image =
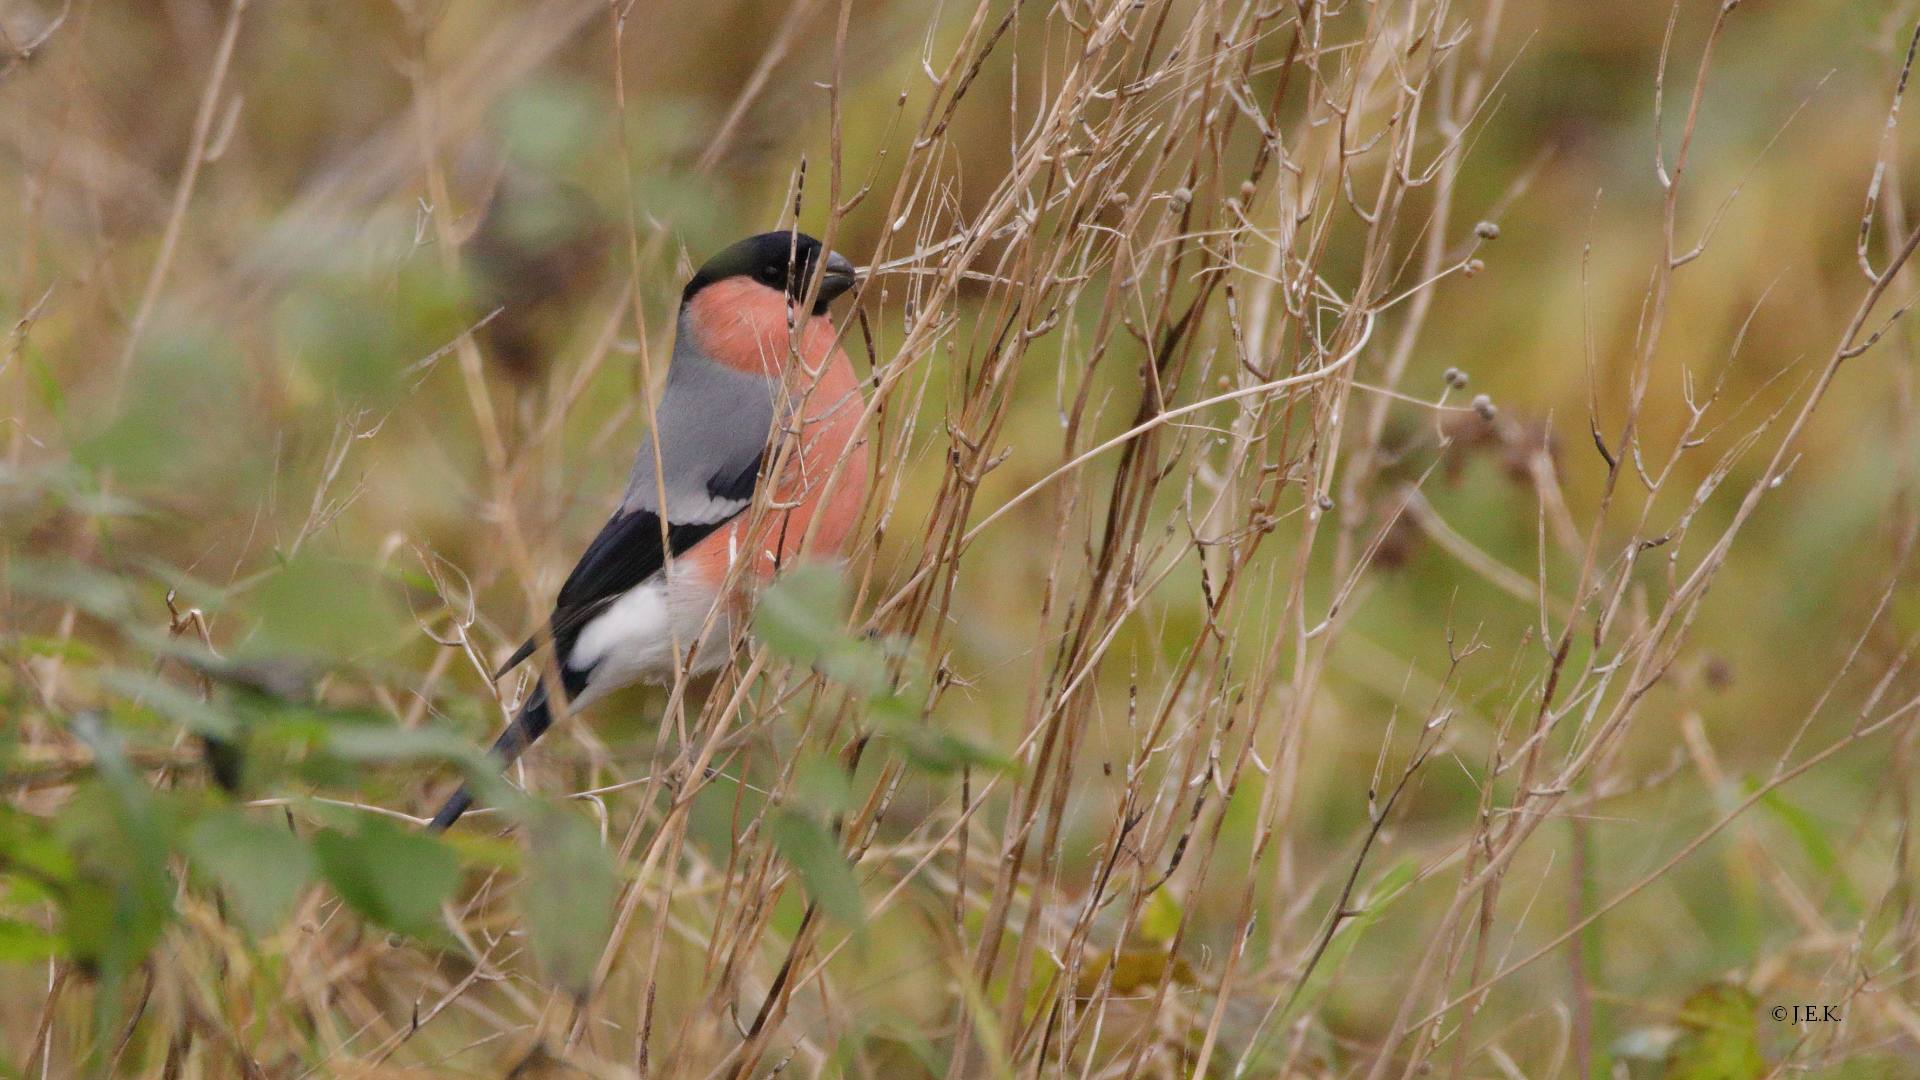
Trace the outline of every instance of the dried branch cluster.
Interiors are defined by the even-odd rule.
[[[283,998],[248,998],[250,952],[212,904],[192,894],[141,1012],[182,1032],[157,1060],[167,1076],[221,1046],[247,1075],[382,1072],[511,1047],[517,1075],[559,1058],[592,1074],[727,1080],[782,1072],[1033,1077],[1422,1076],[1433,1066],[1584,1074],[1595,1052],[1582,935],[1787,783],[1862,744],[1910,746],[1916,709],[1900,653],[1859,690],[1852,666],[1891,616],[1897,575],[1801,732],[1836,708],[1858,716],[1837,740],[1789,747],[1758,787],[1731,788],[1694,714],[1676,740],[1725,802],[1719,816],[1617,893],[1590,898],[1582,824],[1611,800],[1660,784],[1620,760],[1655,686],[1672,679],[1736,539],[1793,467],[1816,409],[1845,364],[1899,327],[1919,235],[1886,196],[1898,179],[1877,174],[1861,223],[1858,311],[1813,375],[1753,408],[1687,382],[1684,429],[1653,437],[1642,422],[1659,368],[1691,350],[1668,339],[1677,278],[1707,251],[1719,213],[1695,242],[1686,233],[1699,113],[1731,2],[1706,35],[1683,116],[1656,144],[1661,242],[1619,401],[1594,396],[1591,440],[1606,470],[1597,503],[1570,505],[1553,429],[1479,394],[1453,369],[1433,394],[1408,382],[1440,291],[1477,272],[1524,177],[1495,205],[1469,208],[1460,183],[1503,67],[1500,0],[1350,2],[982,1],[928,36],[913,91],[901,95],[880,161],[847,157],[839,86],[852,4],[839,5],[827,167],[797,170],[788,211],[869,268],[841,332],[871,377],[864,408],[874,470],[862,541],[850,557],[855,634],[884,641],[892,692],[911,695],[912,725],[946,724],[980,683],[1015,686],[1021,712],[996,732],[1005,760],[926,775],[853,687],[750,641],[717,681],[671,689],[651,748],[616,754],[583,727],[534,758],[521,780],[592,804],[623,881],[612,932],[579,998],[542,987],[522,955],[511,873],[493,869],[446,916],[461,948],[441,957],[356,933],[324,890],[307,896],[282,951]],[[425,673],[368,688],[408,728],[462,693],[505,709],[527,686],[497,688],[485,677],[501,641],[475,600],[496,582],[516,585],[534,626],[570,544],[558,529],[577,487],[559,468],[569,419],[628,334],[643,378],[657,385],[671,328],[647,322],[674,248],[672,223],[629,218],[616,245],[628,280],[586,354],[504,408],[475,327],[451,346],[479,437],[495,544],[467,566],[419,546],[439,606],[422,619],[442,648]],[[1311,731],[1328,716],[1330,664],[1363,600],[1412,535],[1538,614],[1526,640],[1497,646],[1469,628],[1440,627],[1452,665],[1379,749],[1360,828],[1332,865],[1303,866],[1298,802]],[[1911,990],[1887,992],[1866,925],[1839,927],[1799,897],[1805,949],[1831,963],[1820,990],[1853,1010],[1854,1027],[1799,1043],[1795,1061],[1843,1056],[1848,1040],[1920,1039]],[[1425,491],[1477,447],[1496,447],[1536,504],[1539,566],[1512,569],[1449,526]],[[847,786],[832,822],[861,887],[863,926],[830,918],[774,835],[781,808],[817,804],[820,761]],[[413,144],[441,261],[457,273],[465,237],[442,159],[471,86],[438,87],[423,48],[413,65]],[[1355,1037],[1322,1011],[1344,959],[1383,916],[1407,924],[1382,1028]],[[1561,932],[1520,935],[1514,868],[1560,847],[1547,825],[1571,820],[1575,913]],[[1513,1045],[1475,1020],[1491,999],[1565,949],[1574,953],[1568,1002]],[[1478,793],[1465,829],[1398,837],[1403,798],[1456,761]],[[1007,161],[984,193],[959,157],[954,129],[992,101],[1013,103]],[[292,553],[354,501],[331,491],[348,454],[380,427],[361,415],[342,426]],[[165,282],[194,180],[189,167],[122,355],[130,363]],[[193,162],[203,158],[245,4],[236,1],[194,130]],[[1461,674],[1489,652],[1512,662],[1502,697],[1462,701]],[[1025,604],[1011,613],[969,607],[967,581],[1012,576]],[[35,784],[80,761],[44,730],[35,737]],[[642,395],[601,426],[588,451],[614,453]],[[1006,664],[967,671],[979,638],[1002,639]],[[700,808],[733,802],[724,838],[701,831]],[[897,1000],[874,968],[873,955],[915,976]],[[35,669],[49,711],[60,701],[58,662]],[[1783,897],[1794,882],[1748,837]],[[763,69],[721,131],[730,138]],[[1880,908],[1913,911],[1891,885]]]

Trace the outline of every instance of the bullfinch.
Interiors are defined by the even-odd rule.
[[[614,690],[642,681],[669,685],[682,665],[689,675],[713,671],[728,657],[752,586],[800,556],[832,558],[842,550],[862,509],[868,480],[866,446],[860,432],[865,403],[850,363],[827,316],[828,304],[855,284],[854,265],[807,235],[782,231],[760,234],[735,243],[708,261],[685,286],[678,311],[674,348],[652,435],[643,439],[620,506],[588,547],[560,590],[548,627],[569,709],[581,708]],[[504,768],[552,724],[546,680],[540,681],[493,747]],[[437,812],[428,829],[445,830],[470,807],[473,794],[463,785]],[[520,647],[495,674],[496,679],[536,652],[538,634]],[[765,513],[746,513],[760,484],[772,485]]]

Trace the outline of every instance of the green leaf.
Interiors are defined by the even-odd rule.
[[[141,702],[163,716],[200,735],[223,739],[234,739],[239,733],[239,724],[232,716],[196,696],[155,676],[123,669],[110,668],[97,672],[101,684],[127,700]]]
[[[98,713],[86,712],[73,717],[70,730],[93,750],[100,783],[82,785],[60,815],[59,828],[74,861],[74,875],[61,894],[63,936],[77,958],[100,971],[107,983],[114,983],[144,960],[173,914],[174,883],[167,861],[171,849],[170,820],[154,794],[130,768],[118,736],[105,728]]]
[[[176,594],[176,598],[184,605],[199,607],[210,614],[218,612],[228,600],[228,589],[201,580],[160,558],[134,555],[130,561],[137,565],[151,578],[157,581]]]
[[[611,930],[617,882],[612,862],[594,826],[575,815],[550,808],[537,816],[528,831],[525,880],[519,897],[528,922],[533,953],[548,977],[578,996],[586,992]]]
[[[775,655],[809,666],[865,701],[869,717],[881,727],[908,740],[909,753],[919,750],[922,765],[940,772],[991,758],[957,741],[927,739],[915,744],[910,733],[922,724],[927,691],[911,677],[912,666],[905,638],[880,639],[853,635],[845,629],[848,593],[838,573],[828,566],[802,565],[785,572],[763,595],[755,607],[755,633]]]
[[[506,839],[465,830],[451,830],[440,837],[441,841],[452,848],[465,866],[518,873],[526,862],[522,849],[518,844]]]
[[[332,725],[328,731],[327,752],[336,757],[360,762],[403,762],[425,760],[447,760],[479,765],[485,762],[484,754],[471,742],[443,729],[433,728],[406,729],[384,724],[356,723]]]
[[[7,642],[6,651],[9,655],[28,657],[42,657],[53,658],[79,665],[90,665],[98,662],[98,650],[86,643],[75,639],[28,635],[23,635]]]
[[[441,904],[459,882],[460,870],[456,853],[435,838],[403,829],[384,817],[368,816],[353,834],[325,828],[315,835],[313,844],[323,875],[346,903],[374,923],[416,938],[438,940],[446,935],[441,922]]]
[[[858,1075],[855,1053],[872,1064],[872,1075],[887,1077],[891,1080],[938,1080],[947,1070],[926,1032],[903,1020],[885,1024],[863,1040],[845,1039],[836,1052],[836,1064],[844,1063],[839,1070],[840,1076]]]
[[[793,793],[796,802],[819,815],[828,816],[844,813],[853,804],[853,790],[845,768],[829,758],[813,753],[804,755],[794,768]]]
[[[905,726],[887,729],[887,734],[901,741],[910,760],[920,768],[933,773],[950,773],[967,766],[976,766],[997,770],[1011,767],[1012,761],[996,751],[947,732],[935,730],[923,724],[915,723]]]
[[[76,562],[40,560],[16,556],[8,569],[8,583],[16,591],[39,598],[69,603],[92,616],[107,622],[117,622],[131,615],[133,604],[130,591],[120,578]]]
[[[60,938],[28,923],[13,919],[0,918],[0,963],[29,963],[39,961],[63,952]]]
[[[899,695],[892,694],[890,661],[875,644],[843,634],[843,640],[815,662],[818,669],[832,680],[848,688],[870,702],[882,702]],[[898,704],[889,703],[888,708],[898,709]],[[911,699],[904,703],[911,709]]]
[[[245,443],[247,425],[241,422],[241,389],[247,381],[239,355],[230,345],[230,337],[217,327],[172,317],[157,319],[130,371],[122,408],[113,411],[111,423],[79,440],[72,448],[75,459],[91,471],[113,475],[117,487],[138,490],[188,476],[204,477],[208,471],[232,467],[250,447]]]
[[[516,819],[524,819],[531,802],[523,792],[506,782],[495,758],[469,740],[442,728],[404,729],[380,722],[324,723],[325,713],[308,709],[303,723],[324,733],[325,758],[338,762],[398,763],[424,761],[444,761],[460,765],[476,795],[487,804]],[[317,763],[310,762],[308,771],[319,777],[335,770],[314,767]],[[288,730],[295,730],[299,724],[289,721]],[[343,778],[333,777],[326,782],[342,782]],[[295,715],[290,711],[282,711],[283,716]]]
[[[1093,997],[1111,967],[1110,993],[1119,996],[1131,995],[1156,986],[1167,976],[1171,965],[1171,981],[1181,985],[1193,985],[1195,973],[1186,961],[1163,948],[1150,947],[1139,949],[1128,949],[1116,955],[1105,955],[1082,967],[1075,988],[1076,996],[1084,1000]]]
[[[1719,982],[1701,987],[1688,998],[1676,1019],[1684,1031],[1674,1043],[1664,1076],[1665,1080],[1755,1080],[1768,1074],[1768,1066],[1759,1049],[1756,1016],[1759,1000],[1743,987]]]
[[[1306,982],[1290,995],[1292,1005],[1283,1012],[1280,1007],[1286,998],[1276,1000],[1257,1027],[1250,1049],[1233,1071],[1237,1078],[1251,1065],[1264,1062],[1272,1049],[1271,1041],[1284,1031],[1290,1030],[1292,1021],[1302,1009],[1308,1008],[1327,991],[1360,940],[1383,916],[1389,908],[1406,895],[1418,876],[1418,862],[1409,856],[1394,864],[1353,902],[1360,912],[1337,926],[1319,962],[1310,973]]]
[[[512,158],[547,173],[563,173],[563,166],[594,147],[593,135],[602,118],[596,99],[583,84],[548,75],[506,94],[497,107],[497,124]],[[531,188],[508,207],[517,212],[508,221],[509,237],[544,250],[573,237],[591,224],[571,220],[587,211],[572,206],[568,195],[583,201],[584,195],[566,187],[527,187]]]
[[[910,683],[906,688],[898,692],[890,690],[871,696],[867,703],[867,716],[879,727],[890,732],[908,729],[924,721],[923,711],[926,695],[921,688]]]
[[[304,556],[288,564],[284,571],[263,580],[252,596],[250,606],[262,617],[255,635],[248,648],[272,656],[347,659],[373,654],[396,635],[401,615],[388,584],[369,568],[345,562]]]
[[[310,846],[285,825],[252,821],[236,809],[206,816],[189,834],[186,847],[201,868],[224,885],[233,899],[242,923],[256,935],[269,934],[285,920],[303,889],[313,880],[315,861]]]
[[[45,355],[39,348],[29,346],[23,350],[23,357],[27,361],[26,370],[33,378],[42,400],[50,412],[64,424],[68,418],[64,389],[46,361]]]
[[[834,838],[816,822],[790,811],[780,811],[770,821],[770,834],[779,852],[799,874],[809,895],[822,911],[840,921],[857,926],[864,922],[865,915],[857,884],[847,859]]]
[[[160,635],[135,631],[131,636],[157,654],[173,659],[206,677],[236,691],[241,702],[251,704],[271,713],[281,708],[314,709],[313,697],[318,673],[314,665],[298,657],[256,655],[250,659],[237,660],[219,656],[196,642],[176,641]],[[381,714],[363,710],[337,710],[319,706],[321,712],[373,716]]]
[[[829,566],[803,565],[786,570],[761,596],[754,610],[754,630],[775,654],[800,663],[814,663],[836,651],[851,639],[844,629],[848,598],[840,575]]]
[[[5,853],[9,873],[16,875],[8,879],[9,898],[25,903],[20,894],[24,883],[31,882],[35,888],[70,879],[76,870],[71,852],[52,832],[48,820],[28,814],[0,800],[0,851]]]
[[[25,876],[0,876],[0,902],[17,909],[43,902],[52,902],[56,899],[43,882],[51,879],[36,879]]]
[[[1816,877],[1819,881],[1831,883],[1838,897],[1855,913],[1861,909],[1862,901],[1852,884],[1842,863],[1821,826],[1810,814],[1781,797],[1777,791],[1768,791],[1759,797],[1763,808],[1788,827],[1799,843],[1805,856],[1817,872]]]
[[[1179,904],[1165,887],[1161,887],[1152,894],[1141,916],[1139,927],[1140,935],[1147,940],[1164,944],[1172,941],[1178,933],[1184,914]]]

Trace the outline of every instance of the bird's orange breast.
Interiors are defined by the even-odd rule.
[[[743,276],[715,282],[700,290],[687,305],[687,327],[703,354],[735,370],[772,378],[780,377],[790,356],[789,301],[786,294]],[[798,320],[804,325],[800,357],[810,367],[816,366],[833,347],[835,335],[831,322],[823,315]]]
[[[701,290],[688,305],[688,329],[703,354],[736,370],[783,380],[783,396],[802,419],[798,437],[783,450],[787,461],[764,513],[742,515],[683,555],[706,580],[719,581],[734,558],[746,558],[749,543],[758,540],[750,572],[763,580],[799,558],[835,558],[842,553],[864,505],[868,481],[868,457],[861,424],[866,403],[845,351],[835,345],[835,329],[824,315],[803,319],[799,364],[789,368],[791,338],[787,321],[789,302],[783,293],[743,278],[716,282]]]

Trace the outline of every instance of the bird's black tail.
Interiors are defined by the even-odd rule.
[[[551,714],[544,684],[535,689],[514,719],[494,744],[492,751],[503,769],[514,763],[520,755],[551,726]],[[427,827],[430,833],[439,833],[448,828],[472,806],[474,798],[469,785],[464,784],[441,807]]]

